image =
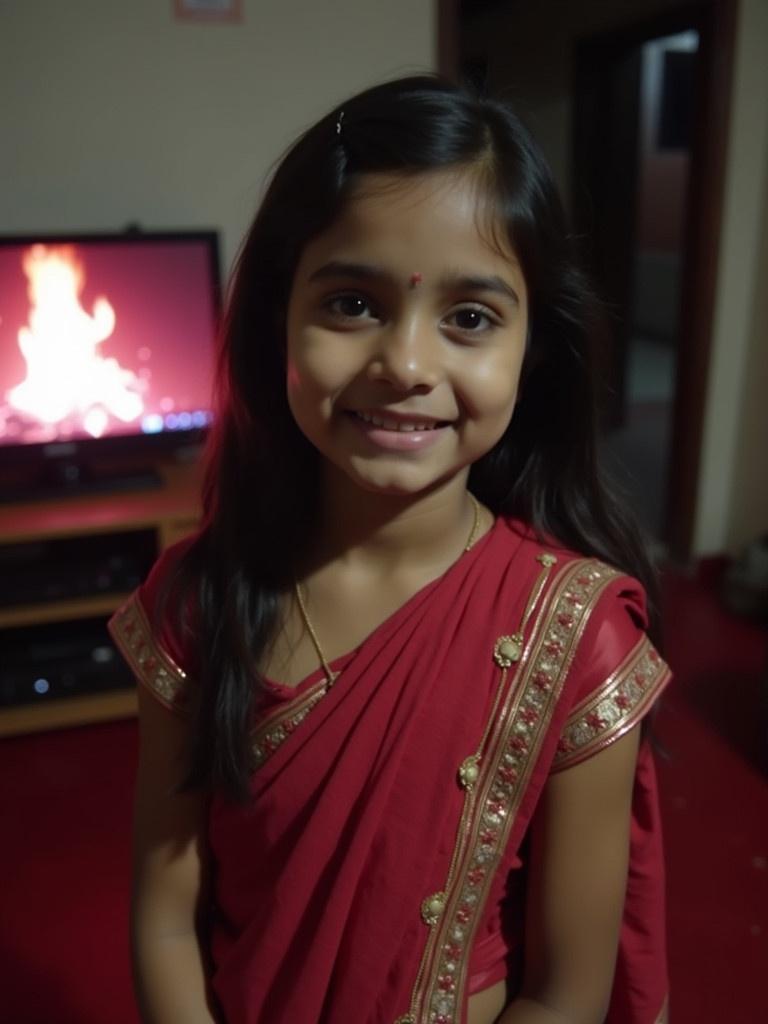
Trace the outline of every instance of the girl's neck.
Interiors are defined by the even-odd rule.
[[[331,468],[326,473],[319,524],[312,560],[316,567],[330,562],[364,565],[373,570],[380,569],[383,573],[396,572],[400,568],[414,569],[416,563],[425,567],[451,561],[466,545],[475,519],[475,509],[466,489],[468,472],[459,474],[446,483],[417,496],[388,495],[362,489],[347,477]],[[487,529],[487,522],[483,522],[479,535]]]

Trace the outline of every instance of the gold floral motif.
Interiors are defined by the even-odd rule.
[[[416,1024],[416,1018],[412,1014],[408,1013],[399,1017],[395,1020],[394,1024]]]
[[[550,568],[557,563],[557,557],[550,553],[543,553],[537,556],[537,561],[546,568]]]
[[[444,912],[446,899],[446,894],[443,892],[437,892],[427,897],[422,903],[421,908],[421,916],[424,923],[431,927],[437,923]]]
[[[521,633],[517,632],[511,635],[505,635],[498,638],[495,645],[493,655],[494,660],[499,667],[504,668],[508,668],[519,660],[522,654],[523,642],[523,637]]]
[[[458,770],[458,777],[459,783],[464,790],[471,792],[478,780],[480,759],[479,755],[475,754],[468,757],[463,761]]]

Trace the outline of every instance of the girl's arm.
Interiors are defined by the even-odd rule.
[[[532,825],[529,870],[524,983],[520,997],[502,1013],[497,1024],[602,1024],[607,1011],[612,987],[627,880],[632,793],[640,726],[581,764],[550,777]]]
[[[143,1024],[211,1024],[215,1020],[208,998],[204,953],[198,937],[199,918],[205,895],[205,839],[206,799],[197,793],[174,793],[182,775],[182,757],[187,729],[186,721],[170,713],[139,684],[140,747],[135,806],[133,890],[131,912],[132,951],[135,988]]]

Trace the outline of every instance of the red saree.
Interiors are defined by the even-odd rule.
[[[441,578],[422,589],[354,651],[332,664],[341,674],[328,692],[319,671],[291,690],[268,683],[268,706],[255,725],[254,748],[258,762],[247,809],[214,797],[209,819],[216,906],[211,935],[214,989],[228,1024],[428,1024],[461,1024],[469,994],[507,976],[513,992],[522,964],[522,896],[521,845],[548,773],[565,769],[604,748],[639,721],[670,676],[645,636],[643,594],[637,582],[596,561],[542,546],[517,524],[501,520]],[[630,873],[610,1023],[655,1024],[666,996],[662,863],[652,760],[643,746],[636,778]],[[149,624],[157,588],[174,556],[163,557],[148,581],[114,618],[110,629],[140,679],[167,707],[182,711],[188,678],[180,666],[193,664],[167,628],[154,637]]]

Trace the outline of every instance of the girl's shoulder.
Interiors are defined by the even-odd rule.
[[[507,524],[510,532],[521,540],[518,549],[526,563],[549,556],[553,561],[540,606],[542,610],[538,627],[541,644],[561,653],[567,670],[561,697],[570,709],[555,758],[554,769],[563,769],[581,762],[617,739],[642,720],[671,679],[670,669],[648,637],[648,609],[645,588],[639,580],[595,557],[587,556],[556,543],[543,541],[528,527],[512,521]]]
[[[195,675],[196,657],[192,638],[194,634],[194,602],[188,589],[180,591],[178,587],[179,571],[186,557],[199,539],[199,534],[193,534],[163,550],[144,581],[114,614],[107,625],[113,641],[133,672],[138,682],[146,686],[159,701],[171,710],[182,711],[186,703],[189,679]]]
[[[591,613],[598,609],[601,616],[622,619],[628,616],[633,623],[643,631],[648,628],[647,596],[644,585],[633,576],[594,556],[587,555],[566,546],[554,538],[539,535],[530,525],[512,518],[504,518],[500,524],[513,543],[509,550],[515,552],[517,562],[523,557],[528,564],[541,563],[542,559],[551,559],[550,584],[575,592],[586,586],[594,596],[604,598],[595,602],[595,608],[590,608]]]
[[[181,565],[192,549],[200,540],[201,534],[196,532],[165,548],[159,555],[144,581],[135,592],[148,614],[152,616],[161,609],[165,596],[172,591]]]

